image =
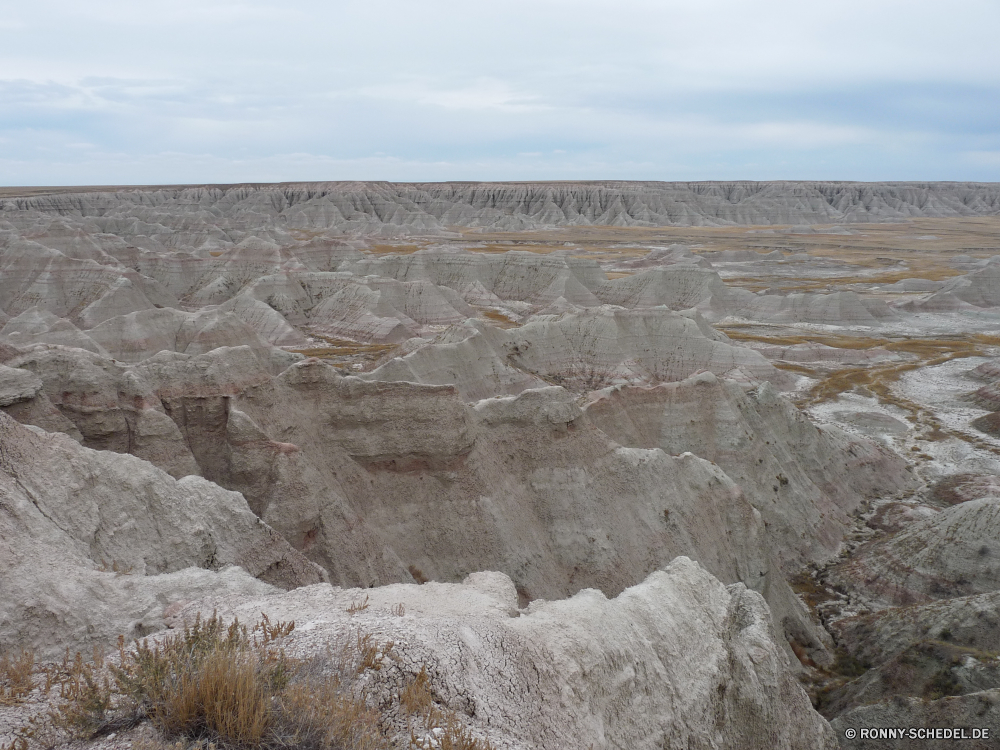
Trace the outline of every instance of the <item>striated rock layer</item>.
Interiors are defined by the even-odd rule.
[[[225,226],[252,217],[258,222],[280,218],[289,228],[341,227],[348,230],[394,227],[412,233],[456,226],[519,230],[549,226],[590,224],[611,226],[815,224],[883,221],[913,217],[995,215],[1000,212],[1000,188],[991,183],[932,183],[768,182],[728,182],[408,183],[322,183],[144,188],[113,191],[62,192],[0,201],[0,217],[16,211],[88,217],[105,232],[117,232],[130,225],[156,238],[158,227],[184,228],[193,234],[208,223]]]
[[[688,451],[717,463],[741,488],[768,525],[776,553],[791,573],[809,562],[820,563],[835,555],[851,521],[850,515],[862,501],[910,488],[916,483],[900,456],[871,441],[857,438],[830,426],[819,429],[767,383],[748,391],[737,382],[721,380],[708,371],[678,382],[651,387],[618,387],[592,393],[584,409],[589,420],[622,445],[646,448],[657,447],[672,455]]]
[[[136,637],[163,627],[163,612],[166,605],[223,589],[257,594],[276,585],[286,588],[323,581],[327,576],[251,512],[243,497],[194,475],[177,481],[145,461],[129,456],[87,449],[65,436],[26,427],[0,412],[0,589],[0,641],[40,648],[43,654],[56,655],[65,645],[108,644],[120,633]]]
[[[300,653],[323,655],[324,648],[358,629],[394,643],[394,659],[388,659],[367,687],[375,699],[387,703],[424,668],[436,699],[452,710],[478,735],[510,750],[574,750],[585,747],[648,750],[701,747],[769,750],[773,748],[831,750],[838,745],[828,725],[813,709],[793,675],[778,644],[763,599],[740,584],[724,586],[697,564],[682,556],[611,599],[590,588],[564,601],[537,601],[519,612],[513,581],[498,573],[475,573],[460,584],[393,585],[371,590],[341,590],[321,584],[278,595],[206,600],[178,614],[190,620],[197,611],[250,620],[265,612],[271,619],[298,623],[286,646]],[[346,609],[364,599],[369,608],[351,616]],[[389,611],[402,605],[404,616],[393,616]]]
[[[246,346],[194,356],[164,352],[137,365],[116,364],[86,352],[56,347],[34,349],[6,362],[40,377],[43,393],[73,425],[86,445],[141,456],[179,477],[194,473],[245,495],[251,509],[343,585],[372,585],[417,579],[455,580],[482,568],[502,569],[516,581],[525,599],[563,597],[589,585],[614,595],[679,554],[691,555],[726,583],[740,581],[765,595],[780,622],[808,649],[822,649],[822,641],[773,561],[764,519],[724,470],[694,455],[671,456],[659,448],[623,447],[588,420],[569,391],[556,387],[528,390],[515,397],[490,398],[469,406],[454,388],[345,378],[318,360],[306,360],[273,377]]]

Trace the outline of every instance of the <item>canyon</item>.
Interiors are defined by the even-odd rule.
[[[0,643],[5,654],[31,650],[39,664],[179,631],[199,616],[296,621],[286,647],[312,659],[354,630],[395,644],[368,689],[386,706],[421,674],[438,704],[494,748],[874,748],[844,730],[864,726],[1000,726],[1000,187],[990,183],[337,183],[0,189]],[[0,700],[0,745],[14,743],[51,702],[38,685],[20,700]],[[130,748],[143,727],[72,746]],[[396,747],[410,747],[402,725],[394,725]]]

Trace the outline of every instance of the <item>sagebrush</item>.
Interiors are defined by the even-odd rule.
[[[120,637],[117,658],[108,660],[96,650],[88,663],[80,654],[36,671],[42,678],[36,685],[32,675],[33,656],[28,652],[0,660],[5,695],[25,696],[36,688],[46,695],[56,688],[56,706],[44,719],[36,718],[6,750],[22,750],[57,731],[82,739],[94,739],[150,722],[164,740],[181,747],[214,745],[221,750],[277,750],[284,747],[305,750],[377,750],[392,748],[454,750],[492,750],[491,744],[472,735],[454,713],[436,704],[426,668],[411,677],[395,700],[398,715],[406,717],[408,731],[401,733],[383,713],[374,709],[361,675],[379,670],[396,645],[359,631],[322,657],[303,659],[287,655],[281,641],[294,630],[294,623],[273,623],[265,616],[248,628],[237,621],[227,625],[214,613],[209,619],[198,618],[181,632],[155,640],[145,639],[128,646]]]

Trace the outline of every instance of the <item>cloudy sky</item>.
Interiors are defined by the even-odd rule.
[[[510,0],[501,3],[397,0],[231,0],[37,0],[0,6],[0,185],[135,184],[366,179],[401,180],[696,179],[1000,180],[1000,3],[996,0],[841,0],[836,3],[771,0]]]

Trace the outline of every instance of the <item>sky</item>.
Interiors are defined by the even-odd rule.
[[[0,185],[182,184],[338,180],[683,180],[776,179],[1000,181],[1000,0],[842,0],[832,3],[774,0],[507,0],[501,3],[397,0],[247,1],[189,0],[6,0],[0,3]]]

